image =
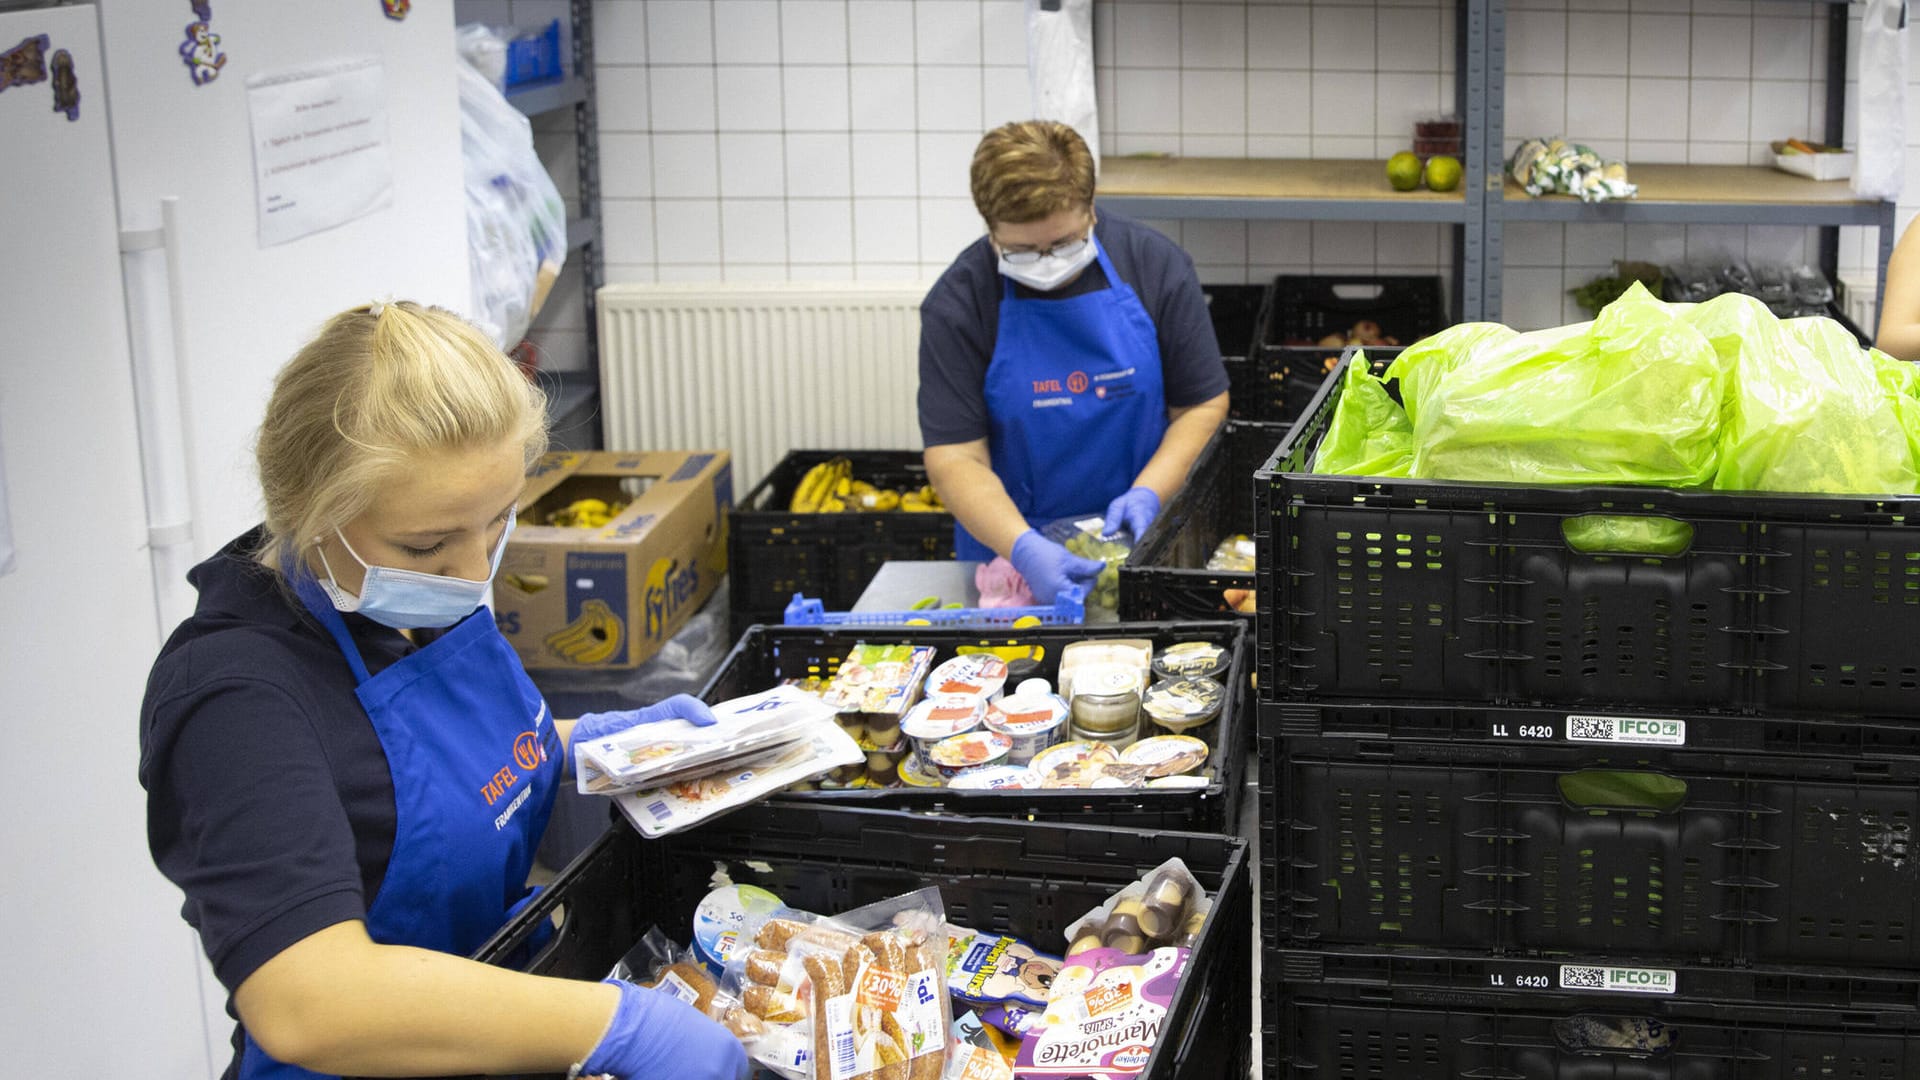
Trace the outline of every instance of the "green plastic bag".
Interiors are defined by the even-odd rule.
[[[1914,459],[1916,471],[1920,471],[1920,365],[1896,359],[1877,349],[1870,349],[1869,354],[1874,364],[1877,376],[1907,436],[1908,445]]]
[[[1411,409],[1415,430],[1414,477],[1540,484],[1633,484],[1701,487],[1713,480],[1718,464],[1718,439],[1727,368],[1708,339],[1637,283],[1591,322],[1529,333],[1468,350],[1430,387],[1421,387],[1422,401]]]
[[[1396,477],[1409,477],[1413,454],[1413,428],[1403,409],[1393,400],[1382,380],[1372,375],[1364,353],[1355,354],[1347,370],[1331,423],[1319,446],[1312,471],[1321,474]]]
[[[1903,383],[1899,373],[1883,370],[1848,331],[1832,319],[1815,317],[1778,321],[1778,336],[1765,348],[1749,348],[1741,352],[1722,439],[1721,466],[1713,484],[1717,489],[1802,493],[1909,494],[1917,485],[1915,442],[1902,418],[1913,411],[1897,404],[1896,398],[1912,399],[1902,390],[1890,393],[1886,380]]]
[[[1460,323],[1408,346],[1390,365],[1383,376],[1388,381],[1398,381],[1406,415],[1417,426],[1420,414],[1439,382],[1473,349],[1502,343],[1516,336],[1517,332],[1500,323]]]

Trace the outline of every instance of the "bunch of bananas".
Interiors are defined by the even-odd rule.
[[[607,526],[611,520],[626,509],[628,503],[618,501],[611,504],[603,500],[595,498],[584,498],[575,500],[564,507],[547,513],[545,524],[549,526],[577,528],[601,528]]]
[[[579,616],[565,627],[543,639],[546,646],[556,654],[575,664],[590,665],[604,663],[618,654],[624,641],[625,633],[624,622],[601,599],[588,599],[582,604]]]
[[[790,500],[789,511],[795,513],[834,512],[942,512],[944,508],[931,484],[903,491],[880,487],[852,476],[852,463],[846,457],[837,457],[814,465],[803,477]]]

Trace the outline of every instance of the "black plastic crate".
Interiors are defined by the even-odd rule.
[[[736,883],[761,885],[798,908],[833,914],[928,885],[940,886],[948,921],[974,929],[1016,935],[1042,948],[1060,950],[1065,927],[1144,871],[1178,856],[1215,900],[1143,1078],[1192,1080],[1248,1074],[1251,1052],[1250,891],[1244,841],[1232,837],[1180,832],[1151,832],[861,810],[805,812],[762,805],[745,809],[690,832],[648,842],[623,824],[613,827],[476,955],[497,964],[519,951],[537,925],[564,911],[560,931],[526,969],[532,973],[579,979],[601,979],[653,924],[675,940],[688,940],[692,911],[711,887],[717,862]]]
[[[1759,1016],[1745,1009],[1677,1004],[1604,1006],[1545,1002],[1515,994],[1466,1002],[1455,996],[1420,1004],[1288,995],[1263,999],[1267,1077],[1324,1080],[1450,1080],[1467,1077],[1539,1080],[1800,1080],[1822,1077],[1892,1080],[1920,1076],[1920,1033],[1906,1027],[1880,1028],[1845,1010],[1770,1010]],[[1649,1051],[1606,1046],[1605,1032],[1650,1019],[1660,1022],[1659,1048]]]
[[[766,690],[785,679],[832,675],[851,646],[864,642],[903,642],[937,647],[936,664],[947,660],[960,645],[1038,645],[1044,648],[1042,675],[1054,680],[1059,652],[1066,644],[1090,638],[1147,638],[1160,647],[1182,641],[1205,640],[1230,648],[1231,662],[1224,682],[1230,689],[1218,720],[1212,758],[1213,779],[1205,789],[1084,789],[983,791],[898,787],[786,793],[775,800],[803,809],[853,806],[981,816],[1029,818],[1145,828],[1173,828],[1225,833],[1233,831],[1243,796],[1242,772],[1253,725],[1248,691],[1248,632],[1243,620],[1205,622],[1112,623],[1095,626],[1045,626],[993,634],[977,628],[927,627],[821,627],[757,626],[749,629],[702,693],[706,701],[720,701]]]
[[[787,509],[799,481],[812,466],[841,455],[850,459],[855,477],[883,487],[916,488],[928,483],[921,452],[902,450],[796,450],[791,452],[729,512],[730,622],[735,636],[754,623],[779,623],[796,591],[822,600],[827,610],[849,610],[886,561],[953,560],[954,556],[954,516],[944,512],[879,512],[793,513]]]
[[[1317,344],[1329,334],[1344,333],[1363,320],[1378,323],[1384,336],[1397,339],[1400,345],[1367,347],[1367,355],[1374,360],[1392,359],[1405,347],[1448,326],[1440,276],[1391,276],[1281,275],[1275,279],[1267,316],[1252,363],[1236,374],[1231,368],[1234,418],[1289,423],[1301,415],[1344,348]]]
[[[1254,572],[1211,571],[1205,565],[1221,540],[1234,534],[1254,535],[1255,527],[1253,476],[1285,435],[1284,425],[1228,422],[1197,458],[1182,490],[1166,505],[1120,569],[1118,610],[1122,618],[1133,620],[1243,618],[1227,606],[1222,594],[1228,589],[1254,589]]]
[[[1306,472],[1338,401],[1341,379],[1334,378],[1257,476],[1260,605],[1258,686],[1266,699],[1353,699],[1536,707],[1607,706],[1770,715],[1855,715],[1908,718],[1920,715],[1920,658],[1910,640],[1920,612],[1920,498],[1723,493],[1622,486],[1559,487],[1325,476]],[[1693,530],[1690,548],[1673,557],[1578,553],[1562,531],[1571,518],[1626,513],[1681,521]]]
[[[1229,361],[1242,360],[1256,351],[1261,324],[1272,290],[1272,285],[1201,285],[1209,315],[1221,353]]]
[[[1261,851],[1274,876],[1261,880],[1263,938],[1276,947],[1416,948],[1513,958],[1604,955],[1700,966],[1825,965],[1859,970],[1920,968],[1920,849],[1913,832],[1920,810],[1920,757],[1875,760],[1730,753],[1653,745],[1420,741],[1412,739],[1275,736],[1262,731],[1262,823],[1272,848]],[[1659,785],[1655,793],[1625,790],[1628,780]]]

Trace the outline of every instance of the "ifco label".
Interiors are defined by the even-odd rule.
[[[1643,994],[1670,995],[1677,991],[1676,973],[1671,970],[1562,965],[1559,970],[1560,987],[1567,990]]]
[[[1567,737],[1569,741],[1601,742],[1618,744],[1684,746],[1686,742],[1686,722],[1678,720],[1605,716],[1572,715],[1568,717]]]

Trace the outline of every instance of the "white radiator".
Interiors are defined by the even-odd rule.
[[[613,450],[723,448],[732,452],[736,493],[745,493],[792,448],[909,449],[921,447],[916,407],[919,304],[930,286],[923,283],[876,283],[605,286],[598,292],[602,407],[606,447]]]

